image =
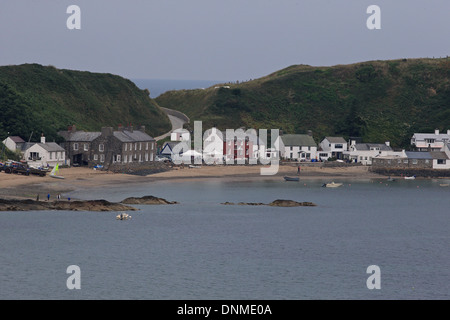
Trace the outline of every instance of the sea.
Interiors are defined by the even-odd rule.
[[[83,199],[102,199],[118,202],[128,197],[151,195],[180,203],[171,205],[137,205],[138,211],[130,211],[131,220],[116,220],[117,212],[52,211],[0,212],[0,299],[79,300],[246,300],[450,300],[450,187],[439,186],[450,180],[399,180],[392,182],[379,179],[355,180],[339,180],[343,185],[338,188],[323,188],[324,179],[310,179],[297,182],[262,178],[236,181],[216,179],[179,180],[142,183],[130,185],[110,185],[102,188],[78,190],[62,196]],[[269,203],[278,199],[314,202],[316,207],[282,207],[239,205],[223,205],[224,202],[240,202]]]
[[[143,90],[147,88],[150,92],[150,97],[155,98],[164,93],[168,91],[175,90],[205,89],[214,85],[227,82],[229,81],[209,80],[196,80],[158,79],[131,79],[131,81],[135,83],[137,87]]]

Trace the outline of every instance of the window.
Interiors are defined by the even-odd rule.
[[[127,151],[127,146],[128,146],[125,142],[124,147],[124,151]]]
[[[154,143],[151,143],[151,150],[154,150]]]
[[[99,152],[104,152],[104,144],[99,144]]]
[[[149,158],[148,157],[148,153],[145,153],[145,161],[147,162]]]
[[[142,150],[142,143],[140,141],[139,146],[139,150]]]
[[[94,161],[98,161],[98,154],[94,154]]]
[[[137,150],[137,143],[136,141],[134,150]],[[136,158],[136,157],[135,156],[135,158]]]
[[[412,162],[412,164],[416,165],[417,163],[418,165],[418,160],[417,159],[413,159]]]
[[[89,149],[89,148],[88,144],[84,144],[84,151],[88,151]]]
[[[147,141],[145,150],[148,150],[149,143]]]
[[[404,164],[408,164],[408,160],[406,160],[408,159],[404,160]]]
[[[429,164],[429,159],[426,159],[425,162],[427,164]]]
[[[446,163],[446,159],[437,159],[437,164],[441,165],[445,165]]]
[[[127,155],[124,155],[124,163],[127,163]]]
[[[59,160],[60,158],[60,152],[57,152],[56,155],[56,159]]]
[[[49,159],[52,160],[53,152],[49,152]]]
[[[106,155],[102,154],[100,156],[100,162],[102,162],[102,164],[105,160],[105,156]]]
[[[425,139],[426,143],[431,144],[435,143],[435,139]]]
[[[117,160],[116,158],[117,162],[121,162],[121,155],[117,155]]]
[[[150,161],[153,161],[153,153],[150,153]]]
[[[342,149],[343,148],[343,144],[335,144],[335,148],[338,149]]]
[[[73,145],[73,149],[74,151],[78,151],[78,143],[74,143]]]

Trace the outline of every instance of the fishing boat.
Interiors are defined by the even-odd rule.
[[[64,179],[64,177],[62,176],[57,175],[58,170],[59,172],[59,167],[57,163],[50,173],[50,177],[60,179]]]
[[[412,176],[405,176],[404,179],[408,180],[412,180],[416,179],[416,176],[414,175]]]
[[[343,185],[344,184],[340,183],[330,182],[332,183],[327,183],[323,185],[323,187],[332,188],[334,188],[339,187]]]
[[[284,176],[284,180],[287,181],[299,181],[299,177],[294,177]]]

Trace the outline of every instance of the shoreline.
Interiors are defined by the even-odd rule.
[[[60,168],[60,174],[65,179],[55,179],[48,176],[42,177],[0,173],[0,198],[19,199],[36,199],[37,195],[42,199],[46,199],[47,193],[51,194],[52,199],[58,194],[65,194],[82,189],[94,189],[119,184],[124,185],[154,182],[204,181],[213,180],[227,181],[272,180],[279,180],[286,176],[299,176],[301,180],[320,180],[324,182],[338,181],[339,179],[352,180],[383,179],[388,177],[370,172],[367,166],[324,167],[301,165],[300,175],[297,174],[297,165],[280,165],[279,170],[276,175],[260,175],[260,169],[266,166],[258,165],[204,166],[200,168],[176,168],[166,171],[143,176],[131,174],[109,172],[80,167]]]

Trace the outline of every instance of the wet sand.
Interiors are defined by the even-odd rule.
[[[65,179],[55,179],[48,175],[44,177],[34,176],[25,176],[0,172],[0,198],[27,198],[36,199],[37,195],[43,200],[49,192],[52,197],[59,193],[63,194],[75,190],[90,188],[94,189],[114,184],[129,184],[144,183],[154,181],[164,181],[189,180],[196,181],[206,179],[218,179],[230,181],[235,180],[241,180],[273,179],[278,180],[285,176],[297,176],[297,165],[281,165],[276,175],[261,175],[260,169],[264,166],[236,165],[221,166],[203,166],[199,168],[174,168],[168,171],[144,176],[110,172],[78,167],[60,169],[59,174]],[[300,179],[322,179],[326,182],[340,179],[375,179],[384,177],[368,171],[368,167],[360,166],[339,167],[301,166]]]

